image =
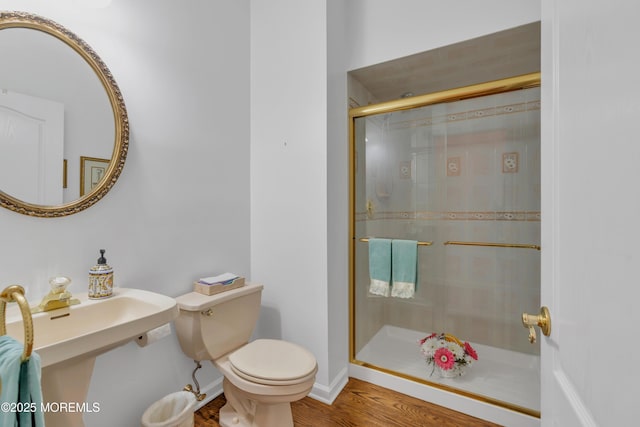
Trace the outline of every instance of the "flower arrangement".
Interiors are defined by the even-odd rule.
[[[442,377],[454,377],[463,375],[467,367],[472,365],[474,361],[478,360],[478,355],[471,345],[467,342],[462,342],[453,335],[444,333],[434,333],[418,341],[420,347],[420,351],[424,357],[427,363],[433,365],[431,376],[437,368]]]

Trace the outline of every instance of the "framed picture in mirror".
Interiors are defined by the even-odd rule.
[[[102,180],[105,176],[111,159],[106,159],[81,156],[80,159],[80,195],[81,197],[91,192]]]

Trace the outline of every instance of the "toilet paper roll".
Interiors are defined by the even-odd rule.
[[[137,344],[141,347],[144,347],[157,341],[171,334],[170,322],[157,328],[151,330],[143,334],[136,339]]]

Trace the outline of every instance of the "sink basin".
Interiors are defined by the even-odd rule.
[[[43,368],[78,357],[94,356],[124,344],[145,332],[169,322],[176,318],[179,312],[175,299],[167,296],[139,289],[115,288],[113,297],[96,300],[88,299],[87,294],[73,294],[82,302],[77,305],[33,315],[34,335],[34,350],[39,354]],[[7,313],[7,333],[20,341],[23,340],[22,318],[17,308],[15,312]]]
[[[98,355],[125,344],[146,332],[174,320],[179,315],[179,309],[174,298],[144,290],[125,288],[115,288],[113,296],[106,299],[93,300],[88,298],[87,293],[73,294],[74,298],[80,299],[80,304],[32,315],[34,334],[34,350],[41,357],[43,398],[45,402],[84,402],[86,398],[95,360]],[[59,413],[47,412],[44,417],[47,427],[69,427],[84,426],[81,413]],[[6,333],[20,341],[24,339],[23,320],[16,304],[12,304],[7,308]],[[31,305],[37,302],[31,301]]]

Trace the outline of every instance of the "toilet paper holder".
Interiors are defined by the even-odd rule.
[[[171,334],[171,330],[170,323],[166,323],[166,324],[146,332],[136,338],[136,343],[141,347],[145,347]]]

